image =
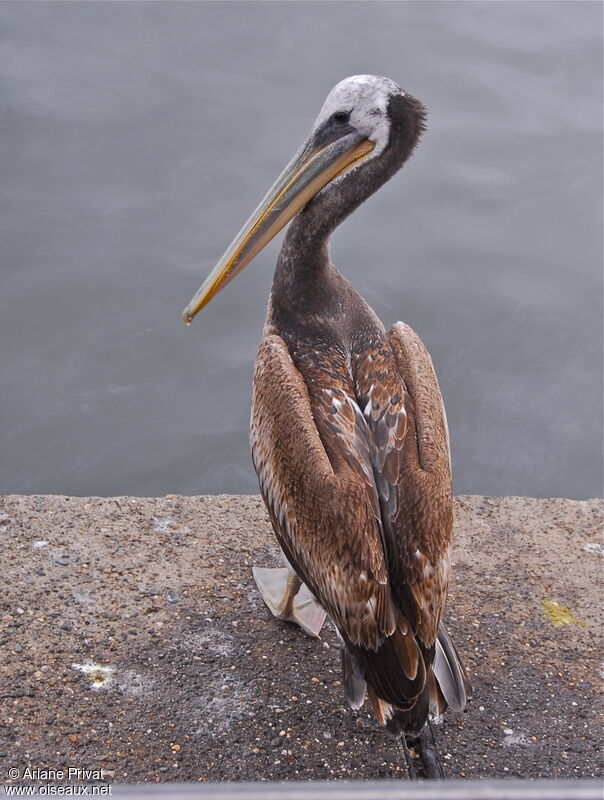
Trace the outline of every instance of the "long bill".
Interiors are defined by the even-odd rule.
[[[328,183],[354,167],[368,156],[374,148],[375,144],[355,131],[324,146],[314,146],[310,140],[286,167],[183,312],[183,320],[188,326],[199,311],[226,285],[235,278],[289,221]]]

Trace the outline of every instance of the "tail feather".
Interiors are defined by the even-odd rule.
[[[343,645],[341,650],[342,662],[342,674],[345,693],[345,697],[350,707],[356,710],[360,708],[364,703],[366,691],[366,684],[363,669],[356,656],[353,654]]]
[[[432,667],[437,682],[447,704],[455,711],[463,711],[472,692],[471,685],[458,653],[443,624],[439,627],[434,660]]]
[[[387,703],[398,708],[409,709],[414,705],[426,682],[426,667],[412,633],[404,634],[397,628],[391,636],[387,637],[376,651],[356,646],[348,643],[348,648],[356,658],[367,684],[371,686],[375,694]]]
[[[373,707],[374,713],[380,725],[385,726],[396,736],[401,734],[390,729],[390,722],[394,713],[394,709],[390,704],[378,697],[369,684],[367,687],[367,694]]]
[[[402,735],[414,737],[418,737],[425,725],[430,711],[430,684],[427,680],[424,688],[412,707],[408,709],[394,708],[392,718],[386,722],[388,730],[395,735],[401,736]]]
[[[406,634],[399,628],[384,640],[377,651],[356,646],[342,639],[342,668],[346,699],[351,707],[357,709],[363,704],[367,692],[378,721],[394,735],[419,736],[430,714],[441,714],[449,707],[456,711],[463,711],[472,692],[471,685],[460,657],[444,626],[440,624],[435,646],[427,649],[420,648],[410,630]]]
[[[448,704],[436,679],[432,668],[431,667],[428,677],[430,702],[429,709],[430,714],[435,715],[441,715],[447,710]]]

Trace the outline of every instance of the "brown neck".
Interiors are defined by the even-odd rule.
[[[392,96],[387,110],[391,121],[389,140],[383,151],[346,175],[339,181],[323,188],[290,223],[279,255],[271,293],[271,321],[281,330],[304,326],[304,318],[314,317],[322,320],[341,315],[349,306],[352,289],[332,264],[329,255],[329,238],[339,224],[399,170],[411,154],[425,127],[425,110],[419,101],[409,95]]]

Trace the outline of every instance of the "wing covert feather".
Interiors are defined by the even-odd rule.
[[[354,409],[343,403],[329,421],[339,431],[322,424],[324,437],[331,432],[330,460],[318,431],[307,388],[282,339],[274,334],[265,337],[259,349],[255,372],[251,428],[252,455],[263,495],[278,539],[294,568],[349,640],[364,647],[377,649],[384,636],[391,634],[396,624],[375,508],[367,491],[364,469],[351,465],[352,456],[333,457],[338,449],[335,442],[354,438]],[[315,403],[316,416],[322,418],[321,408]]]
[[[395,539],[396,562],[391,566],[394,594],[409,610],[414,609],[416,629],[424,645],[431,647],[436,639],[448,588],[452,526],[452,500],[448,433],[442,398],[430,356],[417,334],[406,324],[398,322],[387,334],[396,362],[398,372],[404,383],[410,399],[408,406],[409,430],[400,453],[399,478],[397,485],[397,511],[383,524],[387,534]]]
[[[262,493],[278,540],[291,564],[333,620],[376,696],[400,709],[410,709],[419,695],[424,696],[447,591],[452,520],[452,506],[447,426],[441,396],[428,352],[412,329],[398,322],[390,331],[363,343],[356,355],[333,349],[321,352],[320,343],[296,347],[295,364],[282,337],[268,330],[257,354],[251,427],[252,454]]]

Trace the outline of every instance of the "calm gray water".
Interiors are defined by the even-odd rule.
[[[582,2],[260,3],[0,3],[0,132],[1,252],[0,323],[1,413],[0,492],[150,495],[258,491],[246,440],[253,364],[280,237],[186,329],[180,311],[308,131],[329,89],[345,75],[366,72],[387,75],[421,99],[430,108],[429,131],[407,167],[336,232],[332,249],[335,262],[388,325],[401,318],[418,330],[433,356],[448,410],[456,492],[586,498],[602,493],[602,5]]]

